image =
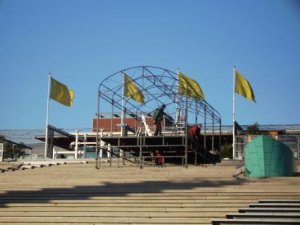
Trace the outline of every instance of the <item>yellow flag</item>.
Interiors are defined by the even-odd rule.
[[[135,100],[136,101],[142,103],[144,103],[144,96],[142,92],[140,90],[136,85],[134,81],[126,74],[124,74],[124,95]]]
[[[186,96],[191,98],[200,99],[204,100],[205,98],[204,94],[203,94],[202,90],[197,82],[198,81],[196,81],[180,72],[179,71],[178,78],[178,85],[179,83],[178,91],[180,95]]]
[[[73,106],[74,92],[65,85],[56,80],[52,78],[51,79],[51,83],[50,98],[66,106]]]
[[[253,90],[250,84],[245,78],[245,77],[240,74],[241,73],[236,70],[235,71],[235,93],[236,93],[243,96],[247,99],[255,102],[255,98]]]

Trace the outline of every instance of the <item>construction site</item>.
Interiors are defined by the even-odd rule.
[[[99,168],[102,157],[119,157],[126,161],[138,162],[141,168],[147,161],[151,161],[151,155],[157,150],[164,156],[166,163],[172,163],[185,165],[203,163],[215,163],[220,161],[218,154],[221,146],[221,117],[217,110],[202,98],[193,97],[194,91],[188,89],[189,93],[179,93],[179,83],[177,73],[162,68],[147,66],[141,66],[121,70],[105,78],[99,85],[97,96],[97,112],[92,125],[92,131],[85,133],[81,133],[75,136],[62,131],[50,125],[48,127],[49,133],[47,142],[48,146],[45,156],[49,158],[55,158],[55,146],[65,149],[78,156],[80,149],[92,148],[96,152],[97,166]],[[155,124],[154,111],[162,105],[165,106],[159,126],[161,131],[158,135],[154,133],[159,125]],[[190,134],[190,128],[201,124],[201,129],[196,137]],[[130,85],[134,85],[135,92],[126,95],[126,89]],[[143,102],[136,101],[135,96],[143,93]],[[45,136],[39,135],[37,139],[45,141]],[[125,83],[125,75],[129,79]]]
[[[248,155],[243,151],[246,145],[245,136],[237,136],[237,152],[233,152],[234,160],[221,160],[220,151],[223,144],[232,144],[232,133],[237,131],[223,132],[221,116],[216,109],[192,91],[185,93],[180,92],[178,74],[169,70],[157,67],[143,66],[124,69],[105,78],[99,85],[97,93],[97,111],[90,130],[69,132],[48,124],[46,133],[33,136],[38,140],[46,144],[41,159],[32,159],[32,147],[23,143],[21,147],[30,150],[30,158],[19,160],[0,162],[0,224],[59,224],[63,225],[78,224],[145,224],[149,225],[160,224],[200,224],[204,225],[239,224],[300,224],[299,164],[297,160],[299,149],[299,138],[294,131],[270,130],[249,144]],[[276,153],[276,157],[271,158],[272,152],[258,157],[256,146],[261,138],[261,149],[266,148]],[[293,144],[296,150],[292,150],[278,140],[284,137],[289,142],[293,136]],[[276,161],[265,170],[259,167],[269,160]],[[15,146],[21,145],[13,141],[4,140]],[[289,157],[282,159],[285,151]],[[133,95],[128,89],[133,89]],[[286,174],[284,169],[290,169]]]

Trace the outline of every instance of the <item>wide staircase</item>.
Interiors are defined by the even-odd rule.
[[[101,169],[95,169],[94,161],[87,164],[71,164],[1,173],[0,178],[0,224],[111,224],[145,224],[149,225],[160,224],[213,224],[217,224],[218,220],[224,220],[227,214],[236,214],[238,210],[248,208],[251,204],[256,203],[260,200],[300,200],[300,181],[299,176],[293,177],[280,177],[265,179],[252,179],[241,176],[233,177],[236,172],[236,166],[241,162],[223,162],[217,165],[197,166],[190,166],[186,168],[180,166],[154,167],[144,167],[144,169],[128,164],[119,168],[114,160],[110,168],[109,163],[102,162]]]

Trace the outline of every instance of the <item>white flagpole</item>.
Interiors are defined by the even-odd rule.
[[[186,138],[185,143],[185,166],[187,169],[188,165],[188,95],[186,95],[185,110],[185,136]],[[179,75],[179,68],[177,72]],[[179,89],[179,85],[178,83],[178,87]]]
[[[178,98],[178,92],[175,98],[176,106],[176,116],[175,120],[176,126],[180,121],[180,111],[178,101],[179,101]],[[176,71],[177,75],[177,79],[178,78],[179,72],[179,67]],[[179,93],[179,85],[177,82],[177,89]]]
[[[49,73],[48,76],[48,89],[47,100],[46,115],[46,125],[45,132],[46,130],[45,135],[45,146],[44,156],[45,160],[47,157],[48,141],[48,119],[49,109],[50,93],[50,85],[51,73]]]
[[[186,96],[186,100],[185,113],[185,138],[186,136],[185,145],[185,166],[187,169],[188,165],[188,96]]]
[[[121,103],[122,107],[121,114],[121,136],[124,136],[125,134],[125,112],[124,101],[125,93],[124,95],[125,91],[125,74],[126,73],[122,72],[123,76],[122,80],[123,79],[122,83],[123,81],[122,92],[122,98]]]
[[[236,144],[235,127],[235,119],[236,121],[235,114],[235,82],[236,78],[235,80],[236,69],[234,65],[233,70],[233,122],[232,133],[233,137],[232,150],[232,156],[234,160],[235,156],[236,148]]]

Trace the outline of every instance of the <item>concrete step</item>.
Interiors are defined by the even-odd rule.
[[[101,217],[97,216],[93,217],[89,216],[85,217],[80,215],[76,216],[64,217],[57,216],[49,217],[50,216],[43,217],[39,217],[35,216],[31,217],[0,217],[0,223],[14,222],[23,223],[37,223],[42,224],[51,222],[52,223],[87,223],[116,224],[130,224],[134,223],[139,224],[150,224],[148,223],[155,224],[199,224],[203,223],[207,224],[210,223],[211,219],[210,217],[188,218],[174,218],[170,217],[158,218],[144,217],[138,218],[134,217]]]
[[[294,212],[295,213],[287,212],[258,212],[256,213],[232,213],[226,214],[226,218],[230,219],[237,218],[282,218],[280,219],[289,218],[299,218],[300,220],[300,213]]]
[[[220,217],[224,217],[226,213],[224,211],[223,213],[218,211],[214,212],[213,211],[209,212],[204,212],[184,211],[176,211],[172,212],[166,211],[167,212],[155,210],[157,211],[146,212],[148,211],[127,211],[123,212],[109,211],[84,211],[80,213],[71,211],[72,212],[60,211],[48,211],[36,212],[38,211],[28,212],[0,212],[0,217],[35,217],[33,216],[40,217],[72,217],[72,216],[76,217],[80,216],[81,217],[129,217],[138,218],[175,218],[173,219],[180,218],[191,218]]]
[[[253,202],[253,198],[247,199],[213,199],[197,198],[193,199],[192,197],[162,197],[158,196],[154,197],[140,197],[136,198],[132,197],[122,197],[118,198],[108,197],[94,197],[93,199],[89,198],[83,198],[83,196],[76,198],[72,197],[66,198],[62,198],[58,199],[53,196],[43,196],[42,198],[38,197],[32,197],[24,196],[22,198],[23,202],[32,202],[36,203],[40,202],[44,202],[46,201],[53,204],[70,203],[78,203],[95,204],[99,204],[112,203],[120,204],[128,202],[140,204],[139,203],[151,204],[154,203],[166,203],[170,204],[177,203],[194,203],[213,204],[217,204],[221,203],[224,204],[249,203]],[[15,196],[9,197],[5,196],[0,199],[0,202],[15,202],[20,199]]]
[[[212,219],[212,225],[231,224],[241,224],[239,225],[251,224],[262,225],[260,224],[279,225],[279,224],[286,225],[295,224],[299,225],[300,223],[300,219],[291,219],[287,218],[283,219],[278,219],[260,218],[253,218],[247,219],[243,218],[235,219],[214,219],[216,218]]]
[[[247,213],[251,212],[249,213],[263,212],[261,213],[268,212],[275,212],[273,213],[280,212],[287,212],[296,213],[300,212],[300,209],[298,208],[290,208],[292,207],[286,208],[275,208],[271,207],[273,208],[240,208],[238,211],[241,213]]]
[[[110,208],[117,207],[140,207],[147,208],[147,207],[151,208],[155,207],[172,208],[186,208],[184,207],[193,208],[203,208],[201,207],[210,208],[216,208],[227,207],[238,208],[247,206],[247,204],[243,203],[237,204],[239,203],[217,203],[213,204],[197,203],[179,203],[181,202],[175,203],[160,203],[160,202],[145,204],[147,203],[137,203],[133,202],[117,203],[111,202],[113,203],[95,203],[91,204],[87,203],[9,203],[5,204],[5,207],[39,207],[49,207],[53,206],[58,207],[56,206],[67,207],[112,207]]]
[[[39,207],[29,206],[23,207],[25,206],[19,207],[4,207],[0,208],[0,212],[10,212],[17,213],[14,215],[19,215],[19,212],[113,212],[111,207],[92,206],[88,207],[86,206],[82,207],[74,206],[59,206]],[[227,213],[236,211],[236,207],[230,208],[232,207],[210,208],[206,208],[202,207],[198,208],[190,207],[179,207],[181,208],[175,207],[172,208],[168,207],[150,207],[152,206],[146,208],[142,207],[130,207],[114,206],[114,212],[190,212],[194,213],[211,212],[218,212],[223,213],[221,212]]]

